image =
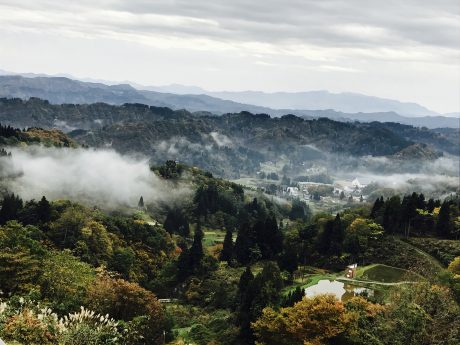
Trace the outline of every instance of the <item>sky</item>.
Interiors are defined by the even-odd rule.
[[[460,1],[456,0],[263,0],[73,0],[0,0],[0,70],[53,74],[67,73],[77,77],[117,81],[130,81],[145,85],[166,85],[171,84],[196,85],[211,91],[259,90],[267,92],[325,90],[333,92],[352,92],[418,103],[440,113],[460,112]]]

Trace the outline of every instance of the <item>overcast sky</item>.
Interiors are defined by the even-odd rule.
[[[460,1],[456,0],[244,0],[5,0],[0,0],[0,69],[17,72],[66,73],[81,77],[119,81],[128,80],[147,85],[162,85],[174,83],[199,86],[212,90],[306,91],[323,89],[335,92],[349,91],[419,103],[438,112],[460,111]]]

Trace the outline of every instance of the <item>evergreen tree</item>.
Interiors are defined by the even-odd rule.
[[[448,238],[450,235],[450,213],[449,215],[450,207],[450,202],[446,201],[444,201],[441,206],[438,217],[438,221],[436,227],[436,231],[437,235],[444,238]]]
[[[219,259],[222,261],[226,261],[230,263],[233,257],[233,244],[232,231],[229,229],[227,229],[223,244],[223,248],[220,254],[220,255]]]
[[[325,223],[323,231],[320,238],[319,245],[319,249],[322,255],[334,255],[339,256],[342,251],[344,236],[344,230],[341,219],[339,214],[337,214],[334,220],[329,220]]]
[[[138,203],[138,207],[140,208],[144,208],[144,201],[143,196],[141,196]]]
[[[383,221],[382,224],[384,228],[386,233],[392,234],[396,232],[399,227],[400,219],[400,215],[401,201],[399,196],[393,196],[385,202],[384,207]]]
[[[345,198],[345,194],[344,191],[341,191],[340,196],[339,195],[340,200],[343,200]]]
[[[41,200],[38,202],[37,207],[37,213],[39,221],[43,223],[50,221],[51,217],[51,206],[45,196],[42,196]]]
[[[310,216],[310,211],[308,205],[304,202],[300,200],[296,199],[294,199],[292,203],[292,207],[288,217],[292,220],[300,219],[306,221]]]
[[[254,336],[251,327],[251,309],[252,303],[254,296],[254,277],[249,266],[247,266],[240,278],[238,285],[237,298],[236,302],[237,308],[237,324],[240,328],[239,339],[241,344],[254,344]]]
[[[267,218],[265,223],[266,235],[265,242],[269,250],[265,258],[269,259],[274,257],[280,253],[283,249],[283,234],[279,228],[277,222],[276,218],[272,213],[271,217]]]
[[[250,232],[251,232],[249,223],[243,223],[238,232],[234,248],[234,253],[236,258],[238,262],[244,265],[249,264],[251,259],[251,248],[254,242]]]
[[[8,194],[4,197],[0,211],[0,224],[5,224],[8,220],[12,220],[17,218],[18,213],[23,207],[23,203],[22,199],[17,196],[13,193],[14,194]]]
[[[186,237],[190,235],[189,222],[187,216],[183,213],[181,209],[177,208],[173,208],[168,211],[164,224],[165,230],[171,234],[176,233],[182,236]]]
[[[371,211],[370,217],[375,219],[376,218],[378,213],[383,207],[385,203],[384,204],[383,196],[380,196],[382,197],[376,199],[376,201],[375,201]]]
[[[284,270],[292,274],[293,272],[297,270],[298,264],[298,257],[295,251],[291,248],[285,248],[283,252],[279,255],[278,260],[278,264],[281,270]]]
[[[340,215],[341,214],[337,214],[333,222],[332,230],[331,243],[330,250],[331,254],[336,254],[334,255],[340,256],[342,249],[345,234]]]
[[[404,233],[404,236],[409,237],[412,224],[413,220],[417,215],[417,206],[419,202],[418,194],[414,193],[409,196],[405,196],[401,204],[401,209],[400,216],[402,229]]]
[[[289,292],[284,299],[282,303],[283,308],[284,307],[290,307],[294,305],[296,303],[302,300],[305,295],[305,290],[303,289],[299,286],[297,286],[295,290]]]
[[[429,213],[432,213],[435,207],[435,201],[431,198],[430,198],[427,203],[427,204],[426,208]]]
[[[193,243],[190,249],[190,266],[192,271],[196,272],[201,266],[202,260],[204,256],[203,245],[202,247],[202,242],[204,235],[203,231],[202,230],[200,221],[198,221],[196,225],[196,229],[195,230]]]

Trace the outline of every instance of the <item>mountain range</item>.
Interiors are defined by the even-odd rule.
[[[326,91],[318,91],[299,93],[278,93],[270,94],[259,92],[208,92],[199,88],[174,85],[167,87],[147,87],[134,84],[120,84],[110,85],[98,82],[87,82],[68,78],[63,76],[57,77],[52,77],[40,75],[26,74],[24,75],[0,75],[0,97],[27,99],[33,97],[49,100],[52,104],[87,104],[101,102],[118,105],[126,103],[137,103],[170,108],[174,110],[185,109],[192,112],[210,113],[217,115],[246,111],[253,113],[262,113],[277,117],[287,114],[292,114],[306,118],[325,117],[345,122],[352,121],[368,122],[372,121],[387,122],[396,122],[420,127],[435,128],[449,127],[454,128],[459,128],[459,117],[448,117],[440,115],[414,103],[407,103],[351,93],[333,94]],[[334,109],[360,110],[358,112],[348,112]],[[402,116],[400,112],[411,113],[411,116]],[[418,114],[430,114],[426,116],[413,117]],[[310,110],[300,106],[311,106]],[[278,108],[290,105],[294,107]]]
[[[255,175],[263,162],[285,160],[288,166],[303,169],[302,162],[331,159],[331,165],[339,169],[352,168],[362,161],[360,157],[379,156],[389,157],[397,163],[389,165],[394,168],[408,160],[414,168],[413,159],[431,160],[440,156],[444,152],[455,155],[459,154],[458,129],[432,130],[394,123],[378,123],[340,122],[325,118],[306,119],[293,115],[272,118],[266,114],[252,114],[248,112],[232,113],[219,116],[138,104],[111,105],[104,103],[82,104],[52,104],[48,101],[35,98],[27,100],[2,98],[0,102],[0,123],[22,128],[27,127],[58,128],[64,130],[79,143],[98,148],[110,147],[122,153],[136,154],[141,153],[158,163],[172,158],[194,166],[199,166],[219,175],[236,177],[242,174]]]

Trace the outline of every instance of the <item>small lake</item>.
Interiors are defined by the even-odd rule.
[[[366,288],[360,287],[355,286],[355,285],[334,280],[319,280],[318,283],[305,289],[305,295],[308,297],[313,297],[320,294],[332,294],[336,296],[339,300],[345,301],[357,295],[365,293],[369,296],[374,296],[374,290]]]

